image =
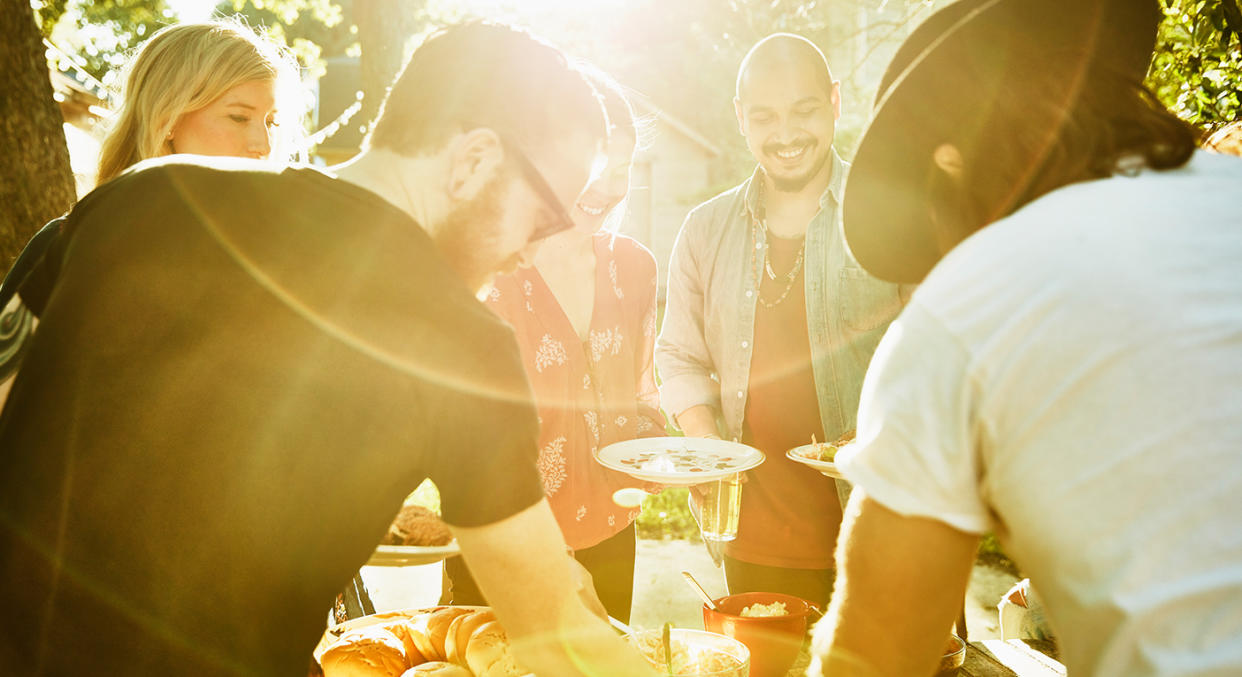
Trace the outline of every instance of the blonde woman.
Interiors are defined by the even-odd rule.
[[[139,50],[127,69],[121,104],[101,148],[98,182],[106,182],[142,160],[178,153],[259,158],[288,158],[295,144],[302,100],[295,64],[275,45],[234,20],[172,25],[155,33]],[[46,224],[22,251],[0,287],[0,404],[6,398],[11,375],[16,371],[38,318],[48,300],[57,277],[59,254],[65,244],[60,236],[61,218]]]

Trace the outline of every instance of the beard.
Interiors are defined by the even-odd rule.
[[[829,145],[820,152],[819,156],[815,157],[812,166],[802,173],[794,176],[781,176],[765,167],[764,171],[772,181],[775,189],[781,192],[795,193],[799,192],[807,186],[824,168],[831,156],[831,146]],[[775,154],[786,146],[774,144],[767,144],[763,149],[765,155],[775,156]]]
[[[520,252],[504,257],[495,251],[502,219],[502,199],[508,186],[499,176],[492,179],[475,197],[451,210],[432,237],[440,253],[452,268],[473,292],[477,292],[490,282],[496,273],[516,267],[520,259]]]

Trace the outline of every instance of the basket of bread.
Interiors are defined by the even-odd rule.
[[[518,677],[531,674],[518,665],[511,654],[505,633],[489,607],[446,606],[376,614],[352,620],[328,630],[315,652],[315,658],[325,677]]]

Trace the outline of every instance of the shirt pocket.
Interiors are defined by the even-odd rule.
[[[867,332],[885,326],[893,320],[901,310],[901,301],[897,286],[874,278],[861,268],[847,267],[840,269],[837,291],[838,308],[844,327],[856,332]]]

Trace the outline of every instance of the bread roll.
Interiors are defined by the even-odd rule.
[[[518,677],[529,672],[520,668],[509,652],[507,637],[497,621],[490,621],[478,627],[471,636],[466,648],[466,662],[471,671],[477,676],[498,677]]]
[[[324,651],[320,661],[325,677],[398,677],[409,668],[403,641],[383,626],[367,626],[346,633]]]
[[[402,641],[406,658],[407,664],[411,666],[422,664],[429,659],[421,651],[420,644],[430,644],[429,640],[410,622],[410,618],[405,615],[399,618],[381,625]]]
[[[460,607],[448,606],[437,610],[429,614],[426,618],[425,632],[431,652],[423,651],[423,655],[429,660],[436,661],[442,661],[448,659],[445,647],[448,629],[454,619],[465,614],[473,613],[473,609]],[[425,648],[420,645],[420,649]]]
[[[473,677],[472,673],[466,668],[446,662],[440,661],[433,661],[424,663],[413,667],[406,671],[401,677]]]
[[[462,665],[466,664],[465,650],[472,635],[482,625],[496,620],[494,614],[490,609],[483,609],[459,616],[453,620],[448,629],[444,644],[446,660]]]

